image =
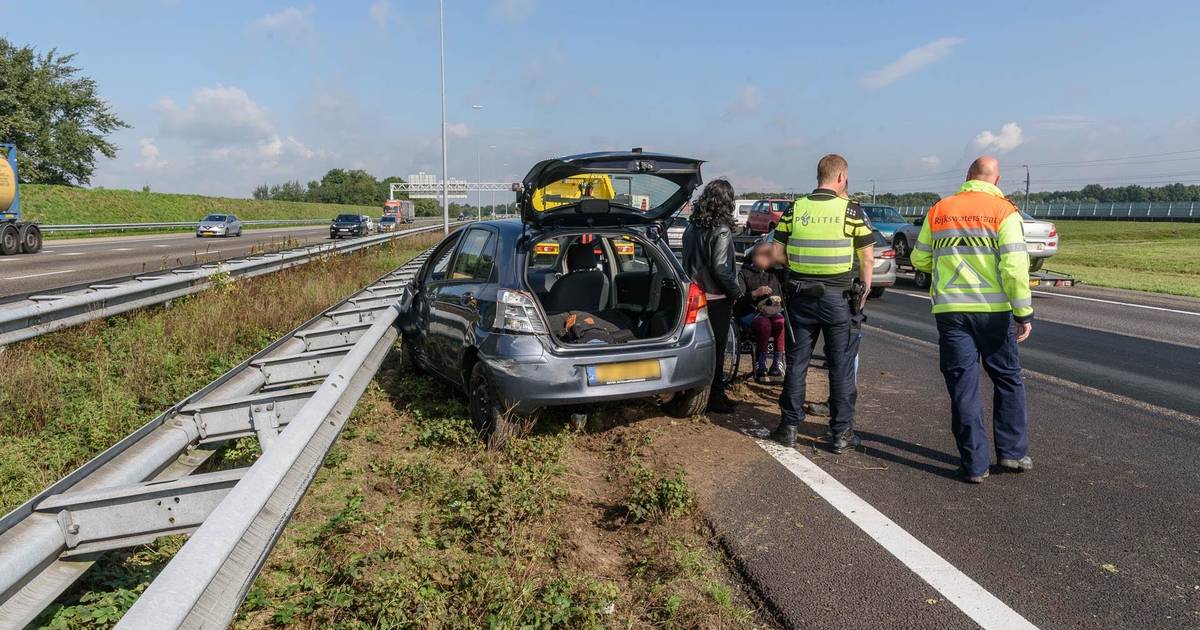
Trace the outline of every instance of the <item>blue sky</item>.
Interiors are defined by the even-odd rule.
[[[1200,152],[1079,165],[1059,163],[1200,149],[1200,81],[1196,81],[1198,5],[1191,3],[1008,2],[993,8],[964,2],[785,2],[446,0],[447,97],[451,176],[474,178],[481,152],[485,180],[517,180],[533,162],[548,155],[637,146],[707,159],[705,177],[728,176],[739,190],[811,189],[815,159],[830,151],[849,158],[854,189],[905,190],[952,191],[967,161],[983,151],[998,155],[1004,166],[1005,190],[1018,188],[1024,162],[1033,164],[1034,189],[1076,188],[1086,183],[1200,182]],[[132,127],[115,135],[121,154],[101,164],[93,185],[244,196],[258,183],[313,179],[332,166],[364,168],[378,176],[440,171],[436,0],[372,0],[361,2],[204,2],[184,0],[66,1],[0,0],[0,33],[15,43],[78,52],[77,64]]]

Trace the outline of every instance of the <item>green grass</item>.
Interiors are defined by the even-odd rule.
[[[108,447],[185,396],[203,386],[294,327],[428,247],[438,236],[419,236],[361,252],[315,262],[259,278],[232,282],[218,289],[175,301],[169,309],[151,308],[91,323],[8,346],[2,356],[5,378],[0,381],[0,513],[4,513]]]
[[[1200,223],[1135,222],[1119,221],[1055,221],[1060,237],[1060,253],[1046,262],[1046,267],[1071,274],[1086,284],[1195,297],[1200,297]]]
[[[21,204],[25,220],[48,224],[135,223],[196,221],[209,213],[232,213],[245,220],[300,219],[327,219],[340,212],[376,215],[380,212],[380,207],[242,199],[110,189],[91,189],[50,185],[22,184],[21,189]]]

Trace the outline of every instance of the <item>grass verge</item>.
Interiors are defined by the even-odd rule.
[[[103,320],[11,345],[2,354],[5,378],[0,381],[0,512],[7,512],[179,400],[209,382],[288,331],[427,248],[440,237],[421,235],[355,253],[319,261],[262,277],[225,283],[218,289],[174,301],[170,308],[157,307]]]
[[[110,189],[92,189],[53,185],[23,184],[21,188],[21,204],[25,220],[49,224],[131,223],[196,221],[209,213],[232,213],[245,220],[298,219],[328,219],[340,212],[377,215],[380,211],[379,207],[244,199]]]
[[[1060,237],[1060,253],[1045,263],[1049,268],[1074,275],[1077,279],[1092,285],[1200,297],[1200,223],[1133,222],[1121,221],[1055,221]]]
[[[361,401],[349,425],[240,610],[236,628],[642,628],[746,628],[761,625],[757,615],[732,580],[705,527],[692,511],[693,497],[681,472],[656,470],[643,454],[653,435],[627,440],[615,434],[582,435],[569,428],[562,414],[549,414],[535,435],[514,440],[503,453],[487,452],[471,429],[461,397],[431,379],[406,375],[390,360]]]

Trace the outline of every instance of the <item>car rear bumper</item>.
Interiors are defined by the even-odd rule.
[[[887,259],[877,260],[873,268],[872,281],[872,287],[877,288],[884,288],[894,286],[896,279],[897,265],[894,260]]]
[[[1032,239],[1027,239],[1027,250],[1031,258],[1047,258],[1058,254],[1058,239]]]
[[[548,339],[530,335],[490,334],[480,348],[480,359],[490,368],[500,396],[517,413],[528,413],[544,407],[635,399],[710,386],[714,367],[713,342],[710,326],[687,326],[677,341],[666,346],[657,343],[642,350],[624,343],[601,350],[576,353],[562,353],[551,350]],[[661,375],[659,379],[604,385],[589,385],[587,373],[588,366],[641,360],[659,360]]]

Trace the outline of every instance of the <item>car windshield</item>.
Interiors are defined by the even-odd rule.
[[[205,222],[224,222],[226,218],[224,215],[219,215],[213,214],[215,215],[208,215],[202,220]]]
[[[396,218],[391,216],[386,216],[381,218],[380,222],[383,223],[394,223],[396,220]]]
[[[336,222],[357,222],[361,221],[361,217],[358,215],[343,214],[339,214],[335,219]]]
[[[589,172],[570,176],[537,189],[533,192],[533,208],[540,213],[576,203],[583,199],[604,199],[616,204],[637,210],[647,211],[663,204],[680,190],[680,185],[657,175],[638,173],[633,174],[622,172],[604,173]]]
[[[887,206],[867,206],[865,209],[871,221],[878,223],[904,223],[908,221],[894,208]]]
[[[1026,221],[1036,221],[1037,219],[1020,209],[1017,210],[1022,219]]]

